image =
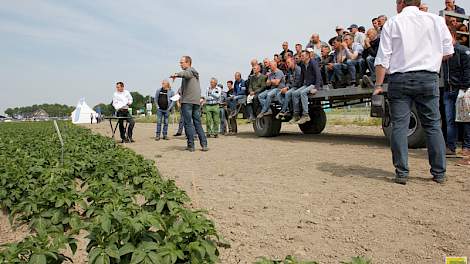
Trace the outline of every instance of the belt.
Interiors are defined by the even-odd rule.
[[[438,75],[440,73],[424,70],[420,70],[418,71],[414,71],[402,72],[398,72],[391,74],[390,75],[390,76],[397,75],[407,74],[418,73],[434,74]]]

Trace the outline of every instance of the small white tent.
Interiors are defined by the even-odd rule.
[[[81,99],[78,104],[76,108],[72,113],[71,115],[72,121],[73,124],[77,124],[88,123],[88,124],[93,123],[97,123],[96,117],[98,116],[96,112],[91,108],[87,105],[84,99]]]

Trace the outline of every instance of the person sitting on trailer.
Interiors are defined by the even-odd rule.
[[[289,116],[289,105],[292,100],[292,95],[297,89],[301,87],[301,67],[296,64],[293,58],[288,58],[286,62],[287,64],[287,74],[286,87],[282,88],[280,93],[278,95],[278,101],[282,103],[282,108],[276,117],[276,119],[281,119],[282,117]]]
[[[270,107],[272,99],[276,97],[280,90],[285,87],[285,75],[278,67],[277,63],[274,59],[270,64],[271,69],[271,73],[269,73],[267,81],[265,85],[271,87],[262,92],[257,96],[261,104],[262,109],[257,118],[261,118],[264,116],[272,115],[272,111]]]
[[[318,64],[316,60],[310,58],[308,51],[303,51],[301,56],[303,63],[301,67],[301,81],[302,87],[293,92],[293,105],[294,115],[293,122],[300,124],[304,124],[310,121],[308,102],[308,94],[315,94],[322,86],[322,81],[320,69]],[[299,101],[301,101],[302,111],[302,116],[300,117],[301,110],[300,108]]]

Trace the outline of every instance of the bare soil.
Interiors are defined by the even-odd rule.
[[[407,186],[393,184],[394,171],[389,147],[379,127],[329,126],[322,135],[302,135],[296,126],[283,125],[282,134],[275,138],[257,138],[249,125],[239,126],[240,133],[236,136],[222,136],[216,139],[209,139],[209,152],[198,151],[191,153],[184,151],[186,145],[184,137],[172,138],[168,141],[154,141],[154,124],[137,124],[135,130],[136,143],[124,145],[155,162],[162,176],[173,180],[190,195],[194,207],[206,209],[210,218],[214,220],[218,231],[232,246],[228,249],[221,249],[221,263],[251,263],[258,257],[282,258],[287,255],[294,255],[301,259],[317,260],[321,263],[338,263],[354,256],[365,256],[372,259],[374,263],[444,263],[444,256],[470,256],[470,168],[455,166],[455,159],[448,162],[448,182],[442,186],[431,181],[426,150],[410,150],[411,177]],[[8,229],[3,216],[0,220],[0,243],[17,240],[20,236]],[[93,131],[110,136],[109,123],[92,126]]]

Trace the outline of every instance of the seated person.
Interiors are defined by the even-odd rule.
[[[263,92],[266,88],[267,76],[262,74],[261,71],[261,66],[259,65],[254,65],[252,69],[253,71],[253,76],[252,74],[250,78],[249,89],[249,94],[247,98],[247,112],[249,120],[250,121],[254,121],[255,119],[254,109],[256,109],[255,104],[257,104],[257,100],[256,100],[259,94]]]
[[[367,31],[367,36],[364,42],[365,43],[364,48],[363,56],[362,57],[366,59],[367,65],[368,68],[371,74],[371,80],[374,84],[376,78],[375,71],[375,67],[374,65],[378,50],[379,49],[380,39],[377,32],[374,28],[372,28]]]
[[[299,124],[304,124],[310,121],[308,102],[308,93],[315,94],[319,88],[321,89],[322,84],[320,68],[316,60],[312,59],[307,51],[303,51],[301,56],[303,63],[301,67],[301,75],[300,82],[303,86],[295,91],[293,94],[293,101],[294,115],[293,122]],[[302,115],[300,118],[300,110],[299,101],[301,101],[302,109]]]
[[[324,84],[329,84],[333,75],[333,74],[334,52],[331,51],[329,46],[322,46],[321,52],[320,65],[321,72],[322,76],[322,80]]]
[[[277,62],[273,60],[270,64],[271,69],[271,73],[268,75],[268,79],[265,85],[270,87],[258,95],[258,98],[261,104],[262,108],[260,114],[256,117],[261,118],[264,116],[272,115],[272,111],[270,107],[272,99],[276,97],[281,89],[285,87],[285,76],[283,72],[279,68],[278,70]]]
[[[288,58],[286,62],[287,64],[287,70],[286,87],[282,88],[278,96],[278,100],[282,105],[282,109],[276,117],[276,119],[280,119],[285,116],[289,116],[289,105],[292,100],[292,95],[301,85],[301,67],[296,64],[293,58]]]
[[[230,108],[232,115],[237,115],[238,113],[237,108],[237,104],[241,105],[245,103],[246,97],[246,89],[245,82],[246,81],[241,78],[241,74],[240,72],[236,72],[235,74],[235,78],[233,95],[227,98],[228,101],[233,103],[228,104],[233,108]]]
[[[341,45],[344,51],[341,55],[343,58],[343,62],[339,66],[335,65],[335,74],[342,83],[345,79],[344,72],[346,69],[349,73],[351,78],[349,85],[356,85],[356,75],[358,71],[362,77],[362,73],[363,65],[364,61],[361,56],[364,49],[362,45],[354,42],[352,37],[350,34],[346,34],[343,38]]]
[[[133,101],[132,96],[129,91],[124,89],[124,82],[116,82],[116,91],[113,96],[112,104],[116,111],[116,117],[126,117],[128,122],[127,133],[127,138],[126,133],[124,126],[124,119],[121,119],[118,121],[121,140],[121,143],[134,142],[133,137],[133,130],[135,123],[132,116],[129,112],[129,108]]]

